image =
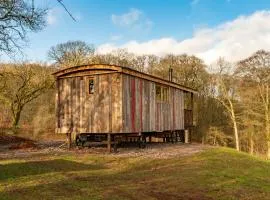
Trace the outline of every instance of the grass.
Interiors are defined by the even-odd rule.
[[[128,199],[196,199],[228,199],[232,200],[245,199],[270,199],[270,162],[225,148],[215,148],[191,156],[166,159],[153,159],[136,157],[130,158],[122,158],[111,155],[94,155],[82,154],[78,155],[71,153],[59,156],[44,156],[37,158],[22,160],[4,160],[0,161],[0,199],[94,199],[113,199],[117,200]]]

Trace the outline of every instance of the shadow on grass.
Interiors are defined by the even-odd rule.
[[[120,171],[116,170],[111,171],[111,173],[103,173],[101,169],[99,174],[88,175],[90,174],[80,176],[76,175],[72,176],[67,179],[51,183],[45,183],[23,188],[15,188],[11,190],[0,192],[0,198],[7,200],[10,199],[60,199],[103,199],[107,200],[114,199],[129,199],[133,200],[140,199],[156,199],[161,200],[166,199],[170,200],[177,199],[186,199],[195,200],[199,199],[204,200],[208,200],[213,199],[208,197],[204,194],[205,191],[198,190],[198,188],[190,188],[189,185],[185,186],[185,180],[176,178],[175,176],[180,177],[183,175],[173,166],[174,160],[169,161],[167,160],[155,161],[147,159],[148,160],[139,160],[132,164],[128,163],[128,168]],[[156,169],[152,170],[154,166]]]
[[[18,199],[22,200],[27,199],[109,199],[165,199],[169,200],[178,199],[202,200],[215,199],[269,199],[269,167],[268,163],[258,162],[249,156],[220,149],[218,149],[205,153],[203,153],[197,156],[164,160],[141,159],[131,162],[129,159],[125,160],[121,159],[121,163],[128,167],[118,171],[118,165],[112,165],[110,173],[102,171],[102,165],[91,166],[74,162],[63,160],[58,160],[48,161],[47,166],[43,166],[48,171],[45,172],[100,169],[99,173],[91,174],[75,174],[64,180],[60,180],[56,182],[49,182],[22,188],[13,188],[9,190],[4,190],[0,192],[0,199]],[[24,171],[19,171],[17,176],[9,174],[15,178],[21,176]],[[0,165],[0,174],[6,170]],[[32,169],[33,162],[28,168]],[[12,166],[17,164],[10,164],[8,168]],[[17,171],[14,167],[12,171]],[[35,173],[41,173],[40,171]]]
[[[92,165],[61,159],[54,159],[56,160],[35,161],[19,163],[15,163],[0,165],[0,181],[1,181],[12,178],[17,178],[30,175],[36,175],[49,173],[54,172],[65,172],[72,171],[89,170],[93,170],[104,169],[104,166],[98,164]]]
[[[172,200],[176,199],[181,200],[187,199],[194,200],[212,200],[212,198],[206,196],[204,191],[194,187],[194,189],[184,185],[181,179],[177,180],[169,176],[163,176],[159,173],[149,172],[149,174],[140,173],[132,168],[124,172],[117,172],[110,174],[101,173],[98,175],[93,175],[82,177],[77,177],[73,176],[63,181],[45,184],[41,184],[24,188],[13,189],[10,191],[4,191],[0,192],[0,198],[7,200],[12,199],[28,200],[29,199],[92,199],[90,200],[101,199],[107,200],[116,199],[128,199],[132,200],[141,199],[151,199],[164,200],[162,199]]]

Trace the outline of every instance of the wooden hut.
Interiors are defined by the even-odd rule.
[[[177,138],[178,135],[193,125],[193,94],[197,92],[190,88],[180,85],[168,80],[166,80],[125,67],[121,66],[100,64],[93,64],[73,67],[61,70],[54,73],[56,80],[56,133],[67,133],[69,137],[74,139],[78,143],[93,139],[102,138],[103,135],[106,141],[100,140],[108,145],[109,150],[112,143],[118,140],[123,140],[132,137],[139,138],[140,141],[145,141],[147,137],[161,137],[165,140]]]

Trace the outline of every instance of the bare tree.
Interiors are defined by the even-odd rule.
[[[1,91],[0,96],[0,100],[9,107],[12,115],[12,125],[15,130],[18,127],[22,111],[23,111],[24,107],[35,99],[39,97],[46,89],[53,86],[53,79],[47,69],[38,64],[27,64],[23,64],[13,65],[7,65],[2,69],[2,73],[4,78],[6,82],[5,84],[5,88]]]
[[[138,63],[136,63],[138,56],[132,53],[130,53],[125,49],[118,49],[106,54],[99,54],[95,55],[91,62],[95,63],[106,64],[119,65],[127,67],[135,68],[139,70],[139,67],[135,65]]]
[[[66,14],[67,12],[69,16],[75,21],[76,21],[76,20],[71,13],[67,8],[63,2],[63,0],[57,0],[58,3],[63,7],[66,12]]]
[[[236,105],[237,100],[236,87],[236,83],[235,79],[231,76],[228,75],[231,71],[231,67],[229,63],[224,60],[224,59],[220,58],[217,62],[217,66],[219,71],[217,74],[213,75],[214,86],[216,90],[216,92],[213,96],[225,109],[229,115],[230,118],[233,125],[234,134],[235,142],[235,147],[239,152],[240,148],[239,143],[238,124],[236,114]]]
[[[257,95],[257,101],[259,100],[260,105],[260,109],[255,110],[259,114],[261,109],[262,113],[262,118],[264,122],[264,130],[266,139],[267,147],[267,156],[270,160],[270,52],[264,51],[265,50],[260,50],[248,58],[243,60],[238,63],[237,73],[240,77],[248,79],[255,89],[251,95]]]
[[[170,67],[173,68],[173,80],[178,83],[187,86],[197,89],[203,87],[204,83],[204,79],[206,76],[206,69],[205,71],[206,66],[201,59],[198,58],[194,56],[190,56],[185,54],[181,55],[168,55],[160,59],[156,67],[152,68],[151,70],[153,74],[161,77],[165,79],[168,79],[168,72]]]
[[[1,69],[0,72],[0,94],[1,92],[5,87],[6,81],[3,73]]]
[[[51,48],[48,53],[48,57],[52,60],[59,66],[65,68],[63,67],[68,67],[86,64],[88,64],[93,56],[95,51],[93,45],[90,45],[82,41],[67,41],[69,42],[59,44],[55,46],[51,47]]]
[[[21,0],[1,0],[0,3],[0,51],[4,52],[8,54],[13,53],[13,52],[21,49],[21,41],[25,41],[26,37],[28,31],[38,31],[42,29],[45,25],[45,16],[47,12],[47,9],[35,8],[33,0],[31,4],[29,1]]]

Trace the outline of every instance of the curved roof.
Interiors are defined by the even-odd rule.
[[[144,73],[127,67],[115,65],[105,64],[91,64],[87,65],[84,65],[76,66],[60,70],[52,74],[57,78],[63,76],[74,73],[95,70],[106,70],[114,72],[119,73],[127,74],[132,76],[155,82],[173,87],[186,91],[194,93],[197,93],[197,91],[189,87],[184,86],[159,77]]]

